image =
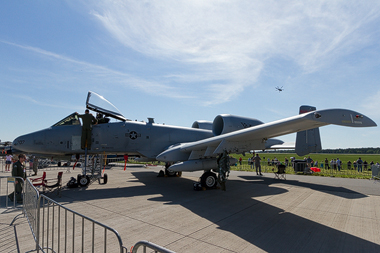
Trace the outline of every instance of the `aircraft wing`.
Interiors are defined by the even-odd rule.
[[[270,138],[306,130],[312,129],[330,124],[353,127],[366,127],[377,126],[375,122],[369,118],[357,112],[345,109],[326,109],[306,113],[268,123],[261,124],[253,127],[247,128],[194,142],[184,143],[172,146],[157,156],[157,160],[166,161],[181,161],[192,160],[210,157],[214,157],[226,150],[231,153],[236,153],[245,152],[253,149],[257,150],[264,149],[268,146],[273,146],[273,144],[267,142]]]

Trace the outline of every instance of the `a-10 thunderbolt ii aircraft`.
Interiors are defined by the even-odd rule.
[[[173,164],[166,170],[173,173],[179,172],[204,170],[200,183],[207,188],[213,188],[218,182],[215,172],[220,176],[220,172],[217,160],[224,153],[243,153],[252,150],[262,150],[274,148],[281,148],[283,141],[272,138],[297,132],[295,148],[297,154],[303,156],[311,152],[316,152],[322,150],[318,126],[319,127],[331,124],[354,127],[366,127],[377,126],[374,121],[360,113],[344,109],[335,109],[315,110],[316,108],[309,106],[301,106],[299,115],[267,123],[262,122],[256,119],[223,114],[216,116],[213,122],[205,121],[195,121],[191,128],[157,124],[150,117],[147,123],[128,120],[108,101],[94,92],[89,92],[87,97],[86,108],[113,118],[118,121],[101,123],[93,126],[92,133],[92,147],[87,154],[127,154],[131,156],[136,156],[145,161],[161,161]],[[85,154],[80,146],[81,138],[81,124],[76,114],[73,113],[47,129],[20,136],[13,141],[13,147],[24,152],[38,154],[62,155]]]

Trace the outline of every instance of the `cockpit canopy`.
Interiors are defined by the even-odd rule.
[[[102,96],[101,96],[94,92],[89,91],[88,94],[86,104],[86,108],[110,117],[123,121],[127,121],[127,120],[119,111],[116,107]]]
[[[61,120],[52,126],[53,127],[59,126],[76,125],[81,125],[81,124],[76,114],[77,113],[73,113],[71,114],[65,118]]]
[[[119,111],[115,106],[103,97],[99,95],[96,93],[89,91],[88,94],[86,102],[86,108],[93,111],[97,112],[98,114],[102,114],[102,119],[100,119],[104,122],[98,122],[100,123],[104,123],[109,121],[109,118],[103,118],[103,115],[107,117],[111,117],[115,119],[123,121],[127,121],[127,120]],[[81,125],[81,124],[76,113],[73,113],[61,120],[52,126],[53,127],[59,126],[76,125]]]

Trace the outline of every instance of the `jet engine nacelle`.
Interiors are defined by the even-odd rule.
[[[258,125],[263,124],[263,122],[259,120],[251,118],[244,117],[226,114],[223,114],[219,115],[214,119],[212,129],[214,136],[216,136],[239,130],[246,128],[251,127]]]
[[[202,120],[197,120],[199,121],[195,121],[192,125],[192,128],[195,128],[207,130],[212,130],[213,124],[213,122]]]

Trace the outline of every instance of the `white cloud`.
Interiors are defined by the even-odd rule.
[[[77,110],[82,109],[82,107],[74,106],[73,106],[69,104],[58,104],[46,103],[39,100],[37,100],[29,96],[23,95],[18,95],[16,94],[11,96],[19,99],[20,100],[24,100],[37,105],[47,107],[55,108],[68,109]]]
[[[375,1],[358,2],[354,1],[247,1],[179,1],[175,0],[151,1],[111,1],[103,0],[94,4],[88,3],[92,8],[91,12],[109,32],[115,38],[127,47],[150,57],[172,59],[193,71],[190,77],[181,80],[186,83],[188,78],[195,80],[194,76],[202,76],[203,81],[212,82],[211,86],[201,88],[201,97],[210,97],[210,88],[218,87],[219,94],[208,103],[219,103],[227,101],[234,97],[248,86],[254,84],[265,65],[265,59],[280,57],[290,59],[296,63],[306,72],[314,72],[320,68],[332,63],[335,59],[359,49],[375,40],[366,33],[365,28],[380,17],[379,3]],[[181,82],[179,74],[176,80]],[[224,80],[223,84],[218,80]]]
[[[60,62],[66,62],[72,65],[77,66],[78,69],[83,69],[87,73],[92,73],[92,77],[87,77],[87,79],[92,78],[96,79],[100,77],[108,80],[112,80],[114,84],[117,84],[130,87],[141,90],[147,93],[180,99],[183,98],[191,98],[191,96],[185,95],[172,87],[167,85],[151,81],[144,80],[123,72],[114,70],[106,67],[78,60],[38,48],[14,43],[2,40],[0,42],[6,44],[20,48],[29,51],[33,52],[41,56],[47,57],[50,59],[56,59]],[[61,79],[56,76],[50,79]],[[27,99],[35,103],[38,103],[35,100]],[[43,75],[48,75],[45,71]],[[53,76],[57,74],[52,73]],[[70,78],[76,78],[71,76]],[[39,103],[41,105],[45,105],[40,103]]]
[[[380,121],[380,116],[379,112],[380,104],[380,90],[377,90],[377,92],[374,91],[369,97],[365,99],[365,100],[362,104],[363,109],[364,107],[364,114],[367,116],[369,116],[374,120],[378,122]]]

